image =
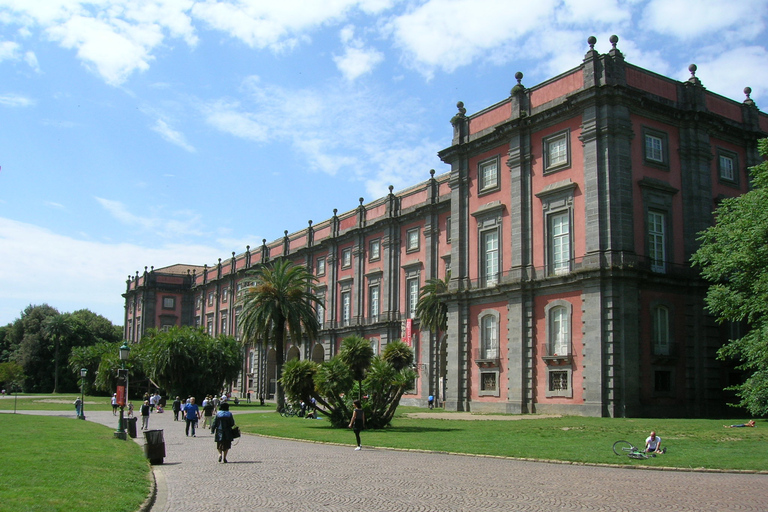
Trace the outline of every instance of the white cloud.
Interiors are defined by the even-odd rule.
[[[746,98],[742,90],[748,86],[752,88],[751,98],[755,100],[762,99],[764,103],[768,97],[768,51],[765,47],[751,46],[731,50],[719,53],[698,56],[695,61],[698,68],[696,74],[707,89],[737,101],[742,101]],[[686,66],[678,72],[678,79],[685,80],[691,75]],[[765,105],[757,104],[764,110]]]
[[[237,137],[262,142],[266,141],[269,137],[268,131],[257,115],[242,110],[239,103],[226,100],[219,100],[206,104],[200,106],[201,110],[207,121],[210,125],[223,132],[228,133]]]
[[[348,24],[340,32],[340,38],[345,47],[345,53],[341,56],[334,56],[333,60],[346,79],[350,81],[353,81],[362,75],[370,73],[376,66],[384,60],[384,55],[380,52],[374,49],[368,49],[364,48],[364,43],[359,39],[354,37],[354,26]]]
[[[140,232],[147,232],[160,236],[167,240],[177,240],[184,237],[191,236],[196,237],[209,235],[205,231],[200,229],[202,218],[200,214],[187,210],[180,210],[173,212],[166,212],[161,206],[156,210],[153,216],[140,216],[131,212],[122,202],[96,197],[96,201],[111,215],[124,225],[129,226]]]
[[[542,29],[549,24],[558,2],[554,0],[543,0],[536,2],[508,1],[503,3],[493,0],[429,0],[417,8],[401,16],[393,18],[388,28],[395,39],[395,44],[405,51],[404,62],[429,77],[438,68],[450,73],[482,56],[486,52],[509,42],[514,42]]]
[[[0,106],[15,107],[26,107],[34,105],[35,101],[32,99],[21,95],[13,94],[0,94]]]
[[[768,13],[768,0],[744,0],[727,2],[720,0],[698,0],[695,4],[688,0],[651,0],[645,7],[641,24],[648,30],[683,40],[691,40],[698,37],[716,35],[721,44],[728,40],[749,40],[764,30]]]
[[[111,244],[79,240],[57,234],[37,226],[0,217],[0,261],[5,262],[0,268],[0,288],[3,292],[0,302],[0,325],[4,325],[14,320],[27,305],[47,303],[61,311],[72,311],[85,307],[105,316],[117,324],[123,324],[123,300],[121,295],[125,290],[127,276],[136,272],[136,262],[153,262],[157,268],[178,263],[214,262],[221,254],[222,248],[197,245],[168,245],[152,248],[123,243]],[[50,247],[56,247],[55,257],[51,257]]]
[[[187,142],[183,134],[173,129],[162,119],[158,119],[151,129],[159,134],[167,141],[180,147],[189,152],[196,152],[195,148]]]
[[[4,60],[13,60],[18,59],[19,46],[17,43],[10,41],[2,41],[0,44],[0,63]]]

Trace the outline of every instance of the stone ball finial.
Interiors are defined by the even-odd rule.
[[[234,252],[236,251],[232,251],[232,257],[234,258],[236,253]]]
[[[594,47],[597,42],[597,38],[594,36],[590,36],[587,41],[590,48],[590,50],[594,50]]]
[[[311,227],[313,223],[314,222],[310,219],[309,221],[308,219],[308,225]]]
[[[692,64],[689,65],[688,69],[692,76],[694,78],[697,70],[697,65],[692,63]]]
[[[250,249],[250,245],[247,245],[246,247],[246,251],[249,251]]]
[[[743,91],[747,98],[747,99],[751,99],[750,96],[752,91],[751,87],[747,87],[749,86],[745,87]]]
[[[333,211],[334,216],[336,216],[337,212],[338,212],[338,209],[336,208],[334,208]]]
[[[394,187],[393,185],[389,185],[388,189],[389,189],[390,194],[392,194]]]
[[[464,108],[464,104],[462,101],[458,101],[456,105],[458,110],[461,115],[465,115],[466,113],[466,109]]]
[[[617,44],[619,40],[619,37],[616,35],[611,35],[609,39],[613,49],[616,49]]]
[[[284,234],[287,238],[288,232],[288,230],[284,230]]]
[[[513,96],[517,94],[525,91],[525,87],[521,84],[521,81],[523,77],[524,76],[522,72],[518,71],[514,75],[517,81],[517,84],[511,89],[510,94]]]
[[[359,200],[361,207],[363,203],[364,202],[364,198],[362,197],[360,197]]]
[[[522,72],[518,71],[519,72],[516,72],[514,76],[518,83],[521,83],[521,81],[523,77],[524,76]]]
[[[263,239],[262,241],[264,246],[265,244],[266,246],[266,239]]]
[[[435,170],[434,169],[430,169],[430,176],[433,177],[434,177],[435,174]]]

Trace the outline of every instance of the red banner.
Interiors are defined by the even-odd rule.
[[[409,318],[409,319],[406,320],[406,328],[405,337],[403,341],[409,346],[411,346],[412,336],[412,328],[413,320]]]
[[[124,407],[126,403],[125,390],[125,386],[119,386],[118,385],[116,395],[117,393],[117,404],[122,407]]]

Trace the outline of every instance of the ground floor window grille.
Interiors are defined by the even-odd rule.
[[[493,373],[481,373],[481,391],[497,391],[497,376],[495,372]]]
[[[549,392],[562,392],[567,391],[569,387],[568,378],[568,371],[549,371]]]

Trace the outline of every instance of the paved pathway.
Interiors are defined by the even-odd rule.
[[[228,465],[218,463],[213,438],[209,431],[199,429],[197,438],[184,437],[184,422],[173,422],[172,412],[151,416],[150,427],[163,429],[167,454],[164,465],[154,466],[159,492],[151,512],[272,511],[383,511],[532,511],[579,510],[638,512],[661,511],[765,511],[768,500],[768,475],[635,470],[562,464],[537,463],[502,459],[364,448],[355,452],[352,447],[296,442],[244,435],[230,453]],[[85,412],[89,420],[116,427],[117,422],[110,412]],[[136,441],[143,444],[141,433]]]

